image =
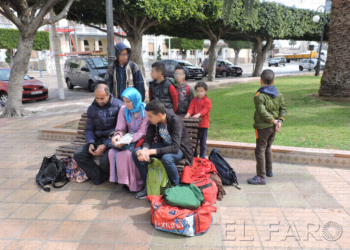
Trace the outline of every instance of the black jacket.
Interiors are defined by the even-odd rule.
[[[188,162],[192,165],[193,161],[193,154],[191,141],[182,119],[176,115],[175,115],[173,111],[167,109],[166,114],[167,128],[172,138],[172,142],[171,145],[161,148],[157,149],[157,155],[160,156],[167,154],[177,154],[180,148]],[[148,124],[147,134],[142,146],[147,148],[151,148],[151,145],[156,135],[160,140],[162,140],[159,134],[159,127],[160,126],[156,125]]]
[[[150,100],[156,99],[161,101],[167,109],[173,109],[173,103],[171,98],[170,89],[169,89],[172,84],[170,80],[167,78],[166,78],[160,83],[159,83],[155,80],[150,82],[149,85],[150,95],[151,99]]]
[[[87,112],[87,119],[85,131],[85,138],[87,144],[94,144],[97,138],[108,138],[108,135],[115,130],[118,115],[120,107],[123,106],[123,102],[121,100],[114,98],[111,93],[109,100],[107,104],[103,106],[99,106],[95,99],[90,107],[89,105]],[[107,139],[102,143],[107,146],[111,139]]]

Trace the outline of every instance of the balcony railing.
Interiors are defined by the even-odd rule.
[[[14,24],[10,23],[0,23],[0,29],[17,29],[17,28]],[[38,31],[44,31],[44,26],[43,26],[39,28]]]
[[[10,23],[0,23],[0,28],[3,29],[17,29],[17,28],[14,24]]]

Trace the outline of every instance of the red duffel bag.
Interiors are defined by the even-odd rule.
[[[166,204],[162,196],[154,196],[148,195],[147,198],[151,203],[151,222],[155,227],[156,229],[172,233],[184,235],[189,236],[195,236],[204,234],[208,231],[212,224],[212,212],[216,212],[216,207],[212,206],[207,202],[203,203],[198,209],[194,210],[186,209],[177,207],[173,207]]]
[[[217,200],[218,188],[216,182],[214,182],[210,177],[208,178],[204,178],[200,180],[195,181],[193,184],[195,185],[202,191],[203,195],[205,201],[210,203],[211,204],[215,204]]]

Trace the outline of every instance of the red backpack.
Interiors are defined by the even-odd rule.
[[[211,204],[215,204],[217,200],[218,188],[216,182],[214,182],[209,176],[208,178],[204,178],[193,183],[195,185],[202,191],[203,195],[205,201],[210,203]]]
[[[215,166],[210,160],[194,157],[192,167],[186,165],[181,175],[181,183],[185,183],[190,184],[196,181],[197,180],[201,180],[201,179],[210,177],[210,173],[214,173],[217,174],[217,172]]]
[[[194,157],[192,167],[188,166],[185,167],[181,175],[181,183],[194,184],[199,188],[200,188],[203,194],[205,200],[211,204],[215,204],[217,199],[218,189],[217,185],[210,177],[212,173],[217,174],[215,166],[210,160]]]
[[[198,209],[194,210],[187,209],[183,208],[173,207],[166,204],[161,196],[152,196],[148,195],[147,198],[151,203],[151,222],[155,227],[157,229],[162,231],[189,236],[195,236],[204,234],[208,231],[212,224],[212,212],[216,212],[216,207],[212,206],[207,202],[201,205]]]

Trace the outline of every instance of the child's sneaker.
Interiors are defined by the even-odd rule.
[[[266,183],[266,178],[262,178],[259,176],[255,176],[255,177],[247,179],[247,181],[249,184],[258,185],[265,185]]]
[[[267,177],[273,177],[273,172],[271,171],[267,171],[266,174]]]

